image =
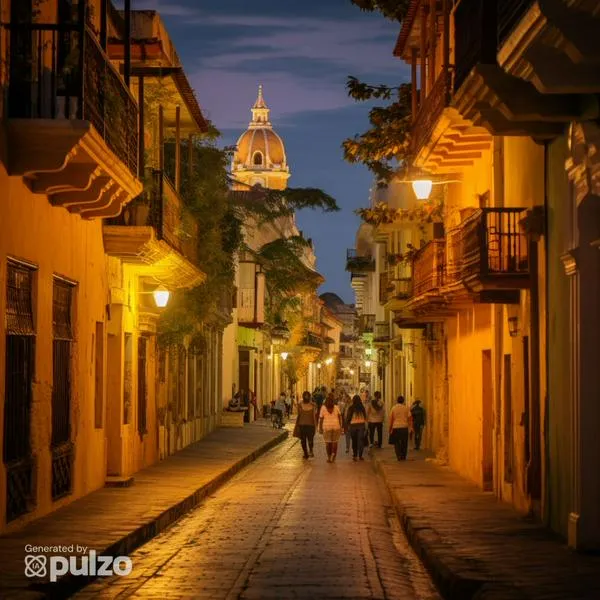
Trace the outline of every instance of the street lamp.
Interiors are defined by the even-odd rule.
[[[326,365],[331,365],[333,361],[334,360],[330,357],[326,359],[325,362]]]
[[[420,179],[412,182],[412,187],[415,194],[418,200],[426,200],[430,197],[432,190],[433,184],[432,180],[424,179]]]
[[[164,287],[165,286],[160,285],[152,292],[156,306],[159,308],[163,308],[166,307],[169,300],[170,295],[170,291]]]
[[[365,366],[366,368],[370,368],[371,366],[371,362],[370,360],[366,360],[365,362]]]
[[[283,361],[287,360],[289,353],[284,351],[285,352],[281,352],[280,355]]]

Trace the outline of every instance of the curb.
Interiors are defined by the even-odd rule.
[[[379,458],[374,457],[376,470],[382,478],[393,502],[393,506],[409,543],[428,571],[444,600],[527,600],[525,596],[516,588],[498,581],[491,575],[485,573],[467,559],[455,555],[452,545],[441,537],[424,515],[412,515],[394,491]]]
[[[199,488],[193,493],[169,508],[152,520],[129,533],[119,540],[106,548],[97,551],[97,555],[120,556],[127,556],[135,550],[156,536],[184,515],[196,507],[208,496],[215,491],[245,467],[289,437],[289,431],[284,430],[278,435],[239,460],[214,478]],[[34,598],[56,600],[67,598],[79,591],[97,578],[93,576],[80,576],[66,575],[54,583],[34,584],[22,590],[16,591],[16,598]]]

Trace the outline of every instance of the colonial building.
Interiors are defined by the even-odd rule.
[[[168,35],[156,12],[119,12],[108,2],[27,2],[16,0],[2,4],[0,20],[8,25],[0,36],[0,84],[3,88],[0,128],[0,313],[0,409],[4,455],[0,469],[0,530],[13,530],[104,485],[111,477],[127,478],[168,451],[198,438],[217,423],[216,380],[211,384],[212,409],[197,408],[191,392],[180,401],[173,390],[164,392],[165,372],[169,372],[156,341],[157,323],[169,292],[199,284],[206,277],[194,257],[193,232],[197,224],[186,219],[179,194],[181,160],[168,173],[164,161],[165,140],[200,134],[208,128]],[[193,430],[174,442],[164,418],[168,392],[177,407],[184,406]],[[183,390],[195,390],[197,366],[177,363],[185,378]],[[154,102],[147,101],[157,87],[169,91]],[[211,369],[218,374],[218,350],[212,349]]]
[[[416,368],[424,368],[428,386],[423,400],[429,415],[428,425],[437,432],[431,441],[435,450],[446,450],[451,467],[524,512],[532,512],[565,536],[574,548],[600,547],[600,472],[597,468],[599,411],[597,397],[600,377],[592,359],[600,325],[598,295],[600,278],[597,149],[600,81],[596,67],[599,57],[593,41],[600,25],[597,5],[584,2],[463,0],[459,3],[412,0],[393,52],[410,66],[412,83],[411,178],[430,178],[443,204],[443,231],[435,231],[411,260],[411,289],[405,304],[394,311],[397,326],[420,328],[424,333],[422,357]]]

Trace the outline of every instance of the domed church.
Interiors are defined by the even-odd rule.
[[[259,85],[257,99],[251,109],[252,119],[247,130],[242,134],[238,140],[232,163],[232,176],[238,183],[234,183],[233,188],[239,190],[248,190],[250,186],[258,184],[264,187],[274,189],[285,189],[290,175],[283,142],[279,135],[273,130],[269,117],[270,110],[266,104],[263,95],[262,85]]]

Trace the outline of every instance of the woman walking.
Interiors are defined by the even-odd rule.
[[[302,402],[298,403],[297,410],[297,421],[300,431],[300,439],[302,448],[304,455],[304,460],[314,456],[313,447],[314,449],[314,438],[316,426],[316,406],[312,401],[310,392],[304,390],[302,397]]]
[[[363,451],[365,431],[365,425],[367,421],[367,417],[365,409],[359,395],[355,395],[352,400],[352,404],[347,411],[346,423],[346,427],[349,427],[352,441],[353,461],[364,460],[362,455]]]
[[[381,393],[377,390],[367,408],[367,415],[369,435],[370,443],[371,447],[375,447],[375,432],[377,432],[377,436],[378,442],[377,447],[382,448],[383,428],[383,423],[385,419],[385,410],[383,401],[381,399]]]
[[[397,403],[390,412],[390,426],[389,430],[390,436],[390,443],[394,444],[396,456],[398,461],[406,460],[407,456],[408,443],[409,411],[404,398],[401,394],[397,399]]]
[[[323,436],[326,445],[327,457],[327,462],[334,462],[337,454],[338,441],[340,437],[342,428],[342,420],[340,411],[335,402],[334,394],[330,393],[328,396],[323,408],[321,409],[319,419],[319,431]]]

